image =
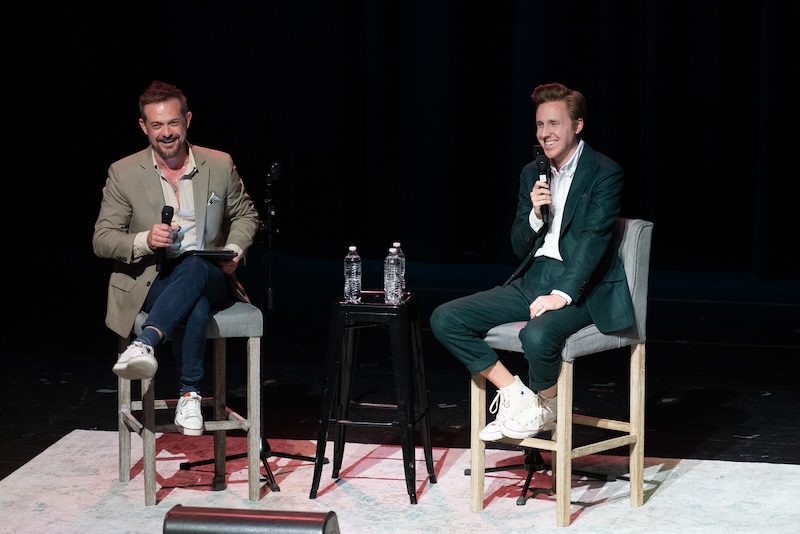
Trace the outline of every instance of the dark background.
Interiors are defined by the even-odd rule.
[[[33,301],[37,333],[102,326],[109,261],[94,257],[90,240],[109,163],[147,145],[138,125],[137,96],[153,78],[177,84],[186,92],[194,117],[188,136],[192,142],[230,152],[265,219],[266,175],[271,162],[282,162],[285,170],[269,191],[275,210],[271,248],[276,257],[299,259],[310,280],[329,275],[332,283],[320,288],[322,303],[340,293],[340,262],[349,244],[356,243],[366,260],[381,261],[391,240],[401,240],[410,263],[410,279],[430,266],[443,284],[454,283],[445,273],[475,265],[499,265],[498,283],[515,263],[509,239],[521,167],[532,158],[534,111],[529,96],[536,84],[560,81],[585,93],[590,109],[583,138],[596,149],[616,159],[627,172],[622,216],[654,220],[653,272],[711,274],[741,273],[749,281],[797,285],[796,177],[789,137],[797,98],[795,28],[797,9],[793,2],[567,1],[283,1],[263,2],[121,2],[8,8],[4,34],[7,170],[7,247],[21,247],[25,283],[12,284],[11,295],[21,306]],[[245,280],[265,282],[256,260],[267,256],[254,248]],[[296,291],[275,277],[276,296]],[[377,286],[380,274],[367,270],[365,286]]]

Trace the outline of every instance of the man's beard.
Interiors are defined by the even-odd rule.
[[[154,145],[154,149],[162,158],[166,160],[171,159],[175,157],[179,154],[183,144],[179,139],[178,142],[167,147],[163,145],[158,140]]]

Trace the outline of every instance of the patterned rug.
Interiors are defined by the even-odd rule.
[[[515,533],[519,532],[666,533],[795,533],[800,532],[800,466],[794,465],[646,458],[645,467],[645,504],[635,509],[630,504],[624,457],[595,456],[576,459],[574,468],[612,474],[618,478],[612,482],[573,476],[570,528],[556,528],[555,496],[549,493],[550,479],[548,472],[536,473],[531,484],[536,489],[523,505],[516,504],[526,473],[522,470],[487,473],[484,510],[474,514],[469,508],[468,449],[433,449],[438,483],[428,483],[421,449],[417,449],[417,505],[411,505],[405,487],[401,452],[398,446],[347,443],[339,480],[331,479],[331,464],[325,464],[317,499],[309,499],[314,463],[274,456],[267,459],[281,490],[274,492],[263,486],[260,501],[248,501],[245,459],[228,461],[229,482],[226,490],[212,492],[213,464],[182,471],[178,465],[212,457],[212,437],[191,438],[167,433],[157,438],[157,505],[144,506],[140,440],[134,436],[132,478],[128,484],[118,482],[117,439],[116,432],[76,430],[0,482],[0,533],[162,533],[166,514],[176,505],[234,510],[281,511],[325,513],[334,511],[341,534],[382,533]],[[313,457],[316,447],[313,441],[269,440],[272,451]],[[521,452],[491,448],[487,453],[487,465],[512,465],[521,461]],[[228,454],[244,453],[244,438],[228,438]],[[327,456],[331,459],[332,443],[328,443]]]

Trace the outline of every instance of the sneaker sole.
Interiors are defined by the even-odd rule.
[[[497,441],[503,437],[503,435],[501,432],[497,434],[486,435],[488,434],[479,433],[479,439],[486,442],[492,442]]]
[[[504,427],[503,427],[501,431],[504,436],[511,439],[524,439],[535,436],[540,433],[544,431],[551,431],[555,429],[556,423],[555,421],[550,421],[552,422],[547,423],[537,430],[525,432],[526,431],[518,431],[510,430]]]
[[[479,433],[479,439],[483,441],[490,442],[497,441],[503,437],[500,426],[496,420],[491,423],[485,426]]]
[[[175,424],[178,431],[183,434],[189,436],[199,436],[203,435],[203,429],[190,429],[183,427],[176,423]]]
[[[156,373],[158,366],[156,358],[139,357],[123,366],[114,365],[113,372],[123,379],[132,380],[136,380],[149,379],[153,378]]]

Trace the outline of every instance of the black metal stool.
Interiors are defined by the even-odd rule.
[[[323,466],[329,426],[334,425],[334,457],[332,478],[338,478],[342,463],[347,425],[397,427],[401,433],[401,444],[407,489],[412,504],[416,504],[415,429],[419,425],[430,483],[436,483],[432,451],[429,414],[419,318],[416,298],[407,291],[399,305],[384,304],[384,291],[363,291],[361,304],[333,302],[329,346],[324,384],[323,400],[318,433],[315,466],[310,499],[316,498]],[[393,421],[355,421],[348,419],[356,355],[355,337],[360,326],[388,324],[394,376],[398,419]]]

